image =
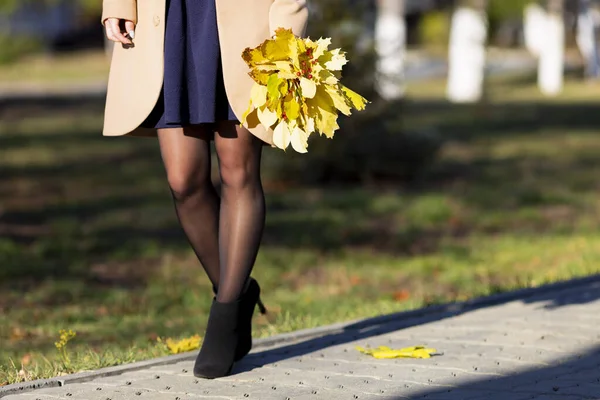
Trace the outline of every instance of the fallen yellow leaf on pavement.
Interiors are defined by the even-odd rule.
[[[201,337],[198,335],[194,335],[194,336],[187,338],[182,339],[177,341],[170,338],[164,340],[158,336],[157,341],[165,346],[171,354],[176,354],[183,353],[195,350],[200,348],[201,341]]]
[[[438,354],[436,349],[431,348],[427,348],[423,346],[416,346],[399,349],[392,349],[386,346],[382,346],[372,349],[366,349],[356,345],[357,350],[364,354],[370,355],[377,359],[407,358],[426,359]]]

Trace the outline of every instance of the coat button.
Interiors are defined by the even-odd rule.
[[[155,26],[159,26],[160,22],[160,17],[155,15],[153,18],[153,22]]]

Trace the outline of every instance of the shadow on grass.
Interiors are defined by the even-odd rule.
[[[174,215],[155,141],[143,139],[110,139],[101,137],[98,129],[54,129],[50,126],[38,132],[22,127],[2,134],[2,148],[6,155],[31,147],[57,158],[56,164],[22,163],[0,164],[2,207],[0,215],[0,231],[7,250],[1,253],[5,277],[18,276],[42,279],[47,275],[78,271],[85,276],[84,264],[111,259],[116,252],[130,259],[143,256],[146,247],[165,250],[188,248]],[[585,203],[579,202],[580,194],[596,194],[600,161],[596,151],[600,146],[600,135],[595,139],[595,128],[600,125],[599,105],[585,102],[545,103],[497,103],[487,106],[452,106],[440,101],[406,101],[403,125],[409,129],[420,126],[435,126],[447,144],[457,143],[463,146],[491,141],[492,145],[462,158],[444,158],[432,166],[423,180],[410,186],[398,181],[385,183],[385,191],[400,199],[431,195],[460,200],[477,214],[493,210],[512,211],[526,206],[551,216],[523,229],[529,232],[549,231],[556,219],[571,220],[574,213],[587,211]],[[318,194],[316,200],[306,201],[305,194],[289,195],[286,190],[269,192],[269,218],[264,240],[265,245],[335,251],[354,246],[368,247],[381,252],[412,254],[435,251],[444,237],[461,237],[473,232],[496,232],[515,228],[505,221],[489,229],[455,222],[456,214],[441,212],[434,201],[424,220],[402,225],[402,204],[391,214],[372,210],[379,187],[331,187],[314,189]],[[0,114],[8,127],[30,112],[38,116],[69,115],[76,121],[79,112],[102,113],[102,103],[97,99],[75,102],[64,99],[48,105],[28,101],[15,105],[3,105]],[[528,154],[526,148],[505,156],[490,156],[499,140],[518,148],[525,141],[536,150]],[[590,144],[571,149],[555,147],[572,134],[590,136]],[[81,148],[82,155],[61,162],[60,154],[67,148]],[[88,150],[103,146],[105,150],[88,155]],[[560,205],[569,209],[562,213]]]
[[[360,341],[371,340],[374,346],[387,344],[377,337],[412,327],[441,321],[459,316],[466,313],[516,301],[551,309],[572,305],[579,305],[598,301],[600,297],[600,275],[592,277],[499,295],[459,304],[454,304],[372,318],[340,328],[338,332],[288,345],[251,354],[233,369],[235,374],[266,366],[277,367],[279,362],[307,355],[317,357],[319,352],[331,347]],[[571,354],[551,366],[522,371],[515,370],[520,358],[517,352],[503,354],[502,362],[513,366],[515,371],[500,377],[492,371],[484,371],[490,367],[479,367],[480,372],[470,372],[462,376],[468,378],[468,382],[445,388],[426,388],[427,382],[417,383],[420,378],[407,375],[388,380],[385,399],[408,398],[401,393],[408,387],[411,393],[419,392],[408,399],[438,399],[461,400],[468,398],[486,398],[494,393],[498,399],[527,398],[536,399],[540,396],[565,396],[572,395],[576,398],[595,398],[600,387],[597,371],[600,366],[600,346],[590,349],[581,348],[585,355]],[[364,377],[359,372],[354,381],[348,368],[352,369],[352,365],[338,364],[324,356],[321,360],[333,371],[345,375],[345,388],[351,391],[353,387],[369,390],[361,384]],[[389,360],[379,364],[390,363],[390,372],[401,365]],[[454,366],[448,363],[445,370],[440,369],[440,375],[448,370]],[[476,355],[468,353],[476,351],[467,349],[462,356]],[[395,389],[393,380],[399,381]],[[381,372],[371,372],[379,377]],[[548,334],[560,333],[549,330]],[[439,383],[449,385],[447,380]],[[477,359],[472,363],[477,367]]]

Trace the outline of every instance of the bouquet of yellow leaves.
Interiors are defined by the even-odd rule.
[[[367,100],[340,83],[342,67],[348,62],[344,53],[339,49],[329,50],[331,39],[321,39],[314,41],[308,38],[297,38],[290,29],[279,28],[273,38],[267,40],[254,49],[246,48],[242,56],[251,69],[250,74],[255,83],[252,89],[249,108],[243,116],[242,121],[245,126],[262,124],[265,128],[273,130],[273,140],[276,147],[285,150],[290,144],[295,151],[302,153],[307,152],[308,138],[314,131],[331,139],[339,126],[337,122],[339,112],[350,116],[352,109],[361,110],[365,108]]]

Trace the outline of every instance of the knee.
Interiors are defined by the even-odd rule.
[[[189,171],[174,170],[176,171],[169,171],[167,175],[169,186],[176,200],[182,201],[199,193],[206,187],[211,184],[210,179],[206,177],[197,176]]]
[[[242,157],[232,157],[226,156],[220,158],[219,162],[221,182],[223,187],[236,188],[242,188],[253,184],[259,181],[259,172],[257,167],[252,165],[250,161],[246,160]]]

